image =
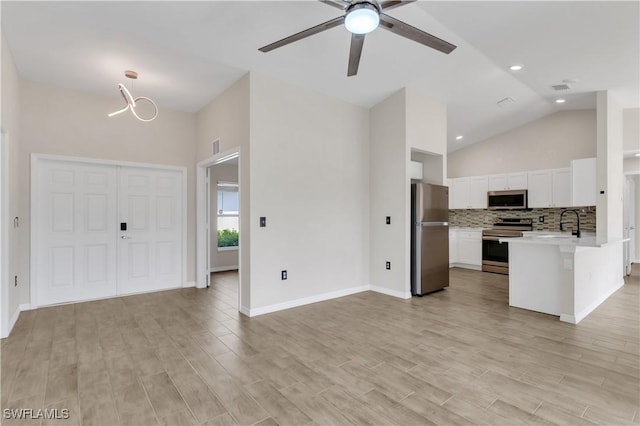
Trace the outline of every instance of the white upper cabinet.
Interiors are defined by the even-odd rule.
[[[487,208],[487,202],[488,180],[487,176],[478,176],[480,177],[462,178],[451,179],[449,189],[450,209],[483,209]]]
[[[543,170],[528,173],[528,207],[533,208],[567,207],[571,206],[571,168],[561,168],[563,169]]]
[[[549,170],[540,170],[542,171],[529,172],[528,177],[528,207],[533,208],[545,208],[552,207],[552,172]]]
[[[511,190],[527,189],[527,173],[514,173],[510,174],[506,174],[490,175],[488,178],[488,191]]]
[[[571,162],[572,182],[572,206],[592,206],[596,205],[596,196],[597,192],[596,179],[596,158],[589,158],[585,159],[574,160]]]
[[[469,208],[474,209],[487,209],[487,203],[488,181],[487,176],[481,176],[479,177],[475,177],[469,178],[469,199],[468,197]]]
[[[571,168],[565,168],[563,169],[557,169],[553,170],[553,187],[552,189],[553,207],[568,207],[572,206],[571,175]]]

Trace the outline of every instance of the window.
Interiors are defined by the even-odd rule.
[[[222,182],[218,182],[217,187],[217,245],[220,250],[232,250],[238,248],[239,233],[238,235],[239,221],[239,210],[238,187],[238,183]]]

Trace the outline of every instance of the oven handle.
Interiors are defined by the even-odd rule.
[[[488,236],[484,236],[483,235],[482,240],[491,241],[499,241],[500,238],[506,238],[504,237],[500,237]]]

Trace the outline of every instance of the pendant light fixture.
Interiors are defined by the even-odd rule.
[[[118,88],[125,101],[126,105],[125,107],[108,115],[110,118],[124,112],[129,109],[130,109],[133,115],[139,120],[145,122],[153,121],[158,116],[158,108],[154,101],[147,97],[141,96],[134,98],[133,97],[128,89],[122,83],[118,83]],[[150,118],[144,118],[138,115],[135,109],[138,102],[146,101],[152,105],[154,112]],[[125,76],[133,81],[138,78],[137,72],[129,70],[124,71]]]

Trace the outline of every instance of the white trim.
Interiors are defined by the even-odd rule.
[[[41,305],[37,297],[37,268],[37,252],[39,232],[37,220],[32,220],[37,216],[35,212],[39,211],[39,201],[37,185],[40,181],[39,176],[40,161],[61,161],[89,164],[109,165],[119,167],[129,167],[148,168],[158,170],[177,171],[181,173],[182,179],[182,219],[183,223],[182,230],[182,283],[187,282],[187,224],[188,220],[187,197],[187,167],[145,163],[77,157],[46,154],[32,153],[31,157],[30,208],[31,223],[30,242],[30,299],[32,308],[51,305]],[[89,300],[80,300],[69,303],[77,303]],[[111,297],[120,297],[126,294],[119,294]],[[89,299],[93,301],[102,299]]]
[[[23,303],[25,304],[20,304],[19,307],[20,312],[22,312],[32,310],[34,309],[31,304],[27,303]]]
[[[248,317],[250,317],[250,312],[249,308],[248,308],[244,306],[240,306],[240,310],[239,308],[240,313]]]
[[[175,286],[161,289],[157,290],[147,290],[128,293],[116,295],[104,296],[106,297],[89,298],[75,301],[63,302],[56,303],[36,306],[28,304],[19,305],[26,308],[22,310],[30,310],[51,307],[77,304],[96,301],[113,299],[132,296],[170,291],[181,290],[184,286],[180,286]]]
[[[187,282],[185,281],[182,287],[183,288],[194,288],[196,285],[195,281],[189,281]]]
[[[10,231],[9,222],[9,153],[9,135],[4,129],[0,129],[0,186],[0,275],[0,333],[3,338],[8,336],[12,329],[15,322],[14,318],[9,318],[9,291],[11,284],[9,266],[9,235]]]
[[[217,272],[231,271],[235,270],[239,270],[239,266],[237,265],[229,265],[231,266],[211,267],[209,270],[210,273]]]
[[[410,299],[412,296],[410,292],[406,292],[384,288],[385,287],[374,286],[370,285],[372,286],[369,286],[369,290],[375,292],[402,299]]]
[[[227,246],[223,247],[217,247],[217,251],[219,252],[232,251],[238,251],[239,247],[240,246]]]
[[[266,306],[254,309],[249,309],[248,316],[253,317],[279,311],[296,307],[310,304],[346,296],[366,291],[368,291],[370,286],[364,285],[366,286],[353,287],[336,291],[303,298]],[[243,306],[241,309],[247,310]],[[241,312],[247,314],[241,310]]]
[[[581,311],[574,315],[566,314],[560,314],[560,321],[566,322],[574,324],[578,324],[582,320],[612,295],[624,285],[624,279],[620,278],[619,282],[608,292],[604,294]]]

